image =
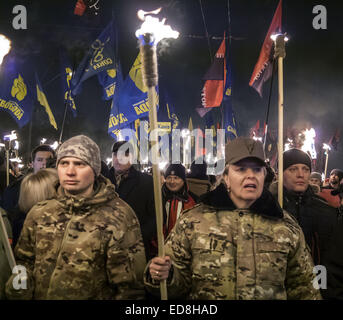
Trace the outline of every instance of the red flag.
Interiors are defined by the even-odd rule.
[[[84,2],[82,1],[84,0],[78,0],[75,7],[74,12],[75,16],[76,15],[82,16],[84,13],[86,9],[86,6]]]
[[[225,77],[225,73],[224,71],[226,66],[225,63],[225,53],[226,49],[225,42],[225,33],[224,38],[216,54],[213,62],[210,68],[207,72],[204,78],[206,81],[202,91],[202,103],[203,107],[207,108],[214,107],[219,107],[221,104],[223,99],[225,82],[226,81]]]
[[[272,71],[272,59],[271,52],[272,54],[273,41],[269,38],[272,34],[281,32],[282,22],[282,0],[280,1],[274,15],[272,22],[270,26],[262,47],[259,58],[256,64],[252,75],[250,80],[249,85],[255,89],[259,94],[262,98],[262,92],[263,84],[271,77]]]

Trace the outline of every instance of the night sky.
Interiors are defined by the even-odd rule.
[[[159,54],[159,66],[160,88],[165,87],[172,99],[177,113],[185,128],[191,115],[195,126],[204,127],[204,120],[199,117],[194,109],[201,106],[200,96],[203,83],[202,78],[211,64],[210,51],[213,56],[220,45],[224,30],[228,30],[228,0],[145,1],[133,0],[119,1],[99,0],[101,10],[98,16],[77,16],[73,14],[76,0],[20,1],[26,6],[28,15],[28,30],[17,30],[12,29],[12,8],[19,2],[6,0],[0,2],[0,32],[12,39],[12,54],[24,64],[29,72],[37,71],[59,127],[62,123],[64,108],[61,85],[58,47],[66,47],[71,59],[77,65],[90,45],[114,15],[118,36],[118,47],[117,52],[125,77],[138,53],[138,44],[134,34],[141,24],[136,15],[138,9],[153,10],[160,6],[164,9],[161,15],[167,18],[167,23],[180,32],[180,37],[165,44]],[[284,126],[299,129],[314,127],[319,142],[327,142],[337,128],[343,127],[343,67],[342,59],[343,55],[343,1],[283,0],[283,30],[289,34],[290,40],[287,44],[284,65]],[[264,121],[267,106],[270,81],[265,85],[263,99],[248,84],[255,64],[279,0],[230,0],[231,36],[230,58],[233,69],[233,106],[240,136],[247,135],[257,120]],[[104,158],[110,156],[110,150],[113,140],[107,133],[110,103],[101,99],[102,91],[96,77],[84,82],[82,93],[75,100],[79,115],[75,119],[68,111],[63,139],[79,134],[87,134],[99,144]],[[32,128],[32,147],[38,144],[41,137],[49,138],[49,143],[58,140],[59,134],[48,123],[47,117],[40,105],[36,104]],[[22,141],[28,138],[29,125],[20,130],[7,112],[0,110],[0,132],[16,129]],[[327,30],[315,30],[311,24],[315,16],[312,12],[313,7],[318,4],[325,5],[328,14]],[[329,170],[336,167],[343,168],[343,145],[341,140],[337,150],[330,153]],[[274,81],[270,118],[270,127],[276,129],[277,123],[277,81]],[[206,37],[200,2],[203,9],[206,26],[210,40],[210,48]],[[26,144],[21,153],[27,152],[31,148]],[[0,71],[0,82],[6,76]]]

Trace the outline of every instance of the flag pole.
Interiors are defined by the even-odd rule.
[[[283,115],[284,109],[283,74],[283,60],[286,55],[285,48],[286,34],[279,34],[275,36],[275,41],[274,39],[275,49],[274,58],[278,60],[278,199],[281,209],[283,206]]]
[[[6,229],[2,215],[2,213],[0,210],[0,232],[2,243],[4,247],[9,265],[11,270],[15,267],[16,263],[11,246],[8,239],[8,235]]]
[[[162,196],[161,193],[161,177],[158,162],[158,137],[157,112],[156,108],[157,104],[157,95],[155,88],[158,84],[157,58],[156,47],[154,43],[154,38],[152,33],[146,33],[140,37],[141,42],[140,49],[142,60],[143,69],[142,71],[144,84],[148,87],[149,122],[150,126],[152,163],[153,180],[156,217],[157,230],[158,252],[158,257],[164,257],[165,255],[164,245],[163,224]],[[167,300],[167,291],[166,280],[162,280],[160,284],[161,300]]]

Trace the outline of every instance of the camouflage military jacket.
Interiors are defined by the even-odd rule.
[[[90,198],[66,197],[63,190],[60,186],[57,199],[42,202],[33,207],[28,214],[20,237],[15,252],[17,263],[26,267],[29,275],[28,290],[14,290],[10,279],[5,286],[8,298],[49,299],[135,299],[144,298],[144,289],[142,281],[143,273],[146,260],[138,219],[131,208],[117,196],[110,181],[100,176],[94,192]]]
[[[223,185],[220,185],[217,189],[207,194],[203,203],[184,213],[177,223],[167,239],[165,248],[172,261],[172,277],[168,281],[168,296],[172,298],[205,299],[321,299],[320,292],[312,286],[313,274],[313,262],[306,246],[303,234],[296,221],[288,214],[282,211],[268,190],[248,209],[236,209]],[[155,288],[146,271],[145,277],[145,283],[150,290]]]

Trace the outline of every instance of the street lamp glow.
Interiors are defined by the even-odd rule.
[[[11,48],[11,42],[8,38],[1,34],[0,35],[0,65],[2,64],[3,60],[3,59],[9,52]]]
[[[160,19],[147,14],[158,14],[161,10],[161,8],[150,12],[146,12],[142,10],[138,11],[137,15],[140,20],[144,21],[141,26],[141,28],[136,31],[136,37],[139,38],[145,34],[154,34],[154,43],[156,46],[158,42],[164,38],[172,38],[176,39],[179,35],[179,32],[174,30],[168,25],[164,24],[166,20],[164,17],[161,22]]]

